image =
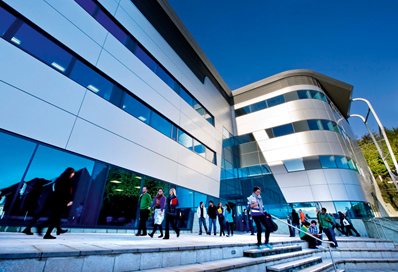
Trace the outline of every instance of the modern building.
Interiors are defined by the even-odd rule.
[[[233,91],[229,89],[170,7],[163,1],[114,0],[36,1],[5,0],[0,2],[0,92],[2,99],[0,110],[0,225],[20,225],[43,206],[56,178],[69,166],[78,171],[74,183],[74,202],[65,218],[72,227],[108,227],[131,228],[136,222],[138,197],[144,185],[154,197],[158,187],[163,187],[166,193],[170,187],[176,187],[181,211],[182,227],[191,228],[195,209],[200,201],[230,201],[239,214],[246,205],[246,198],[251,192],[253,185],[261,185],[268,209],[283,217],[293,207],[301,207],[312,216],[316,207],[325,206],[332,212],[349,210],[353,217],[368,216],[369,199],[364,193],[370,181],[367,177],[367,167],[358,149],[347,121],[352,86],[312,71],[302,70],[284,72]]]

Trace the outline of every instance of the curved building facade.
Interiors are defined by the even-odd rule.
[[[0,93],[3,102],[0,108],[0,219],[0,225],[22,225],[32,216],[41,210],[52,191],[57,177],[68,167],[73,167],[77,173],[74,183],[73,205],[63,217],[70,226],[80,227],[133,228],[138,218],[138,200],[142,186],[147,186],[153,196],[160,186],[167,192],[170,187],[176,187],[181,211],[181,228],[192,228],[195,210],[200,201],[227,201],[235,203],[238,215],[242,210],[253,185],[261,185],[269,196],[266,203],[280,215],[293,205],[336,205],[343,202],[348,209],[367,201],[362,188],[365,181],[359,154],[346,120],[352,86],[316,73],[303,70],[286,72],[231,92],[170,7],[163,1],[136,1],[122,0],[28,1],[6,0],[0,2]]]

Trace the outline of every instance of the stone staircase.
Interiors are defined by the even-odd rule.
[[[18,247],[19,252],[12,248],[5,250],[0,255],[0,272],[7,272],[29,271],[34,272],[60,271],[77,272],[94,272],[154,271],[163,272],[179,271],[183,272],[206,271],[279,271],[305,271],[309,272],[326,271],[334,271],[328,248],[316,249],[308,249],[307,243],[298,239],[286,238],[276,238],[272,244],[274,248],[258,250],[252,242],[252,238],[238,240],[243,237],[232,237],[228,240],[215,237],[207,237],[212,243],[203,242],[200,238],[185,238],[191,242],[180,239],[172,243],[159,240],[149,240],[145,238],[134,238],[134,247],[127,241],[105,236],[90,243],[78,236],[72,242],[73,234],[65,239],[57,242],[31,238],[35,248],[41,251],[31,251],[28,247],[24,248]],[[339,248],[332,250],[333,257],[339,271],[398,271],[398,251],[392,241],[364,238],[344,238],[339,238]],[[26,238],[20,240],[21,245],[25,244]],[[14,245],[10,243],[8,247]]]

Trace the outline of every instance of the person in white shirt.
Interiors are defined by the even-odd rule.
[[[206,222],[207,214],[207,210],[204,206],[203,202],[200,202],[200,204],[197,209],[197,213],[199,224],[199,235],[202,235],[202,224],[206,233],[208,233]]]

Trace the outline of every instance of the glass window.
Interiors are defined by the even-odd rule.
[[[327,102],[327,99],[325,94],[320,92],[319,95],[320,93],[320,98],[322,101]]]
[[[208,148],[206,148],[206,159],[211,162],[215,164],[216,164],[216,159],[215,152],[211,150]]]
[[[349,168],[353,170],[357,170],[356,166],[353,160],[352,159],[348,159],[348,164]]]
[[[336,163],[338,168],[347,169],[349,169],[348,161],[346,157],[342,156],[335,156]]]
[[[291,92],[284,94],[284,98],[286,102],[297,100],[299,99],[298,94],[297,92]]]
[[[126,93],[123,103],[122,108],[127,112],[133,116],[137,118],[143,122],[148,124],[151,111],[148,107],[133,97],[127,94]]]
[[[76,61],[70,74],[70,78],[98,95],[109,101],[112,93],[113,85],[110,81],[105,78],[88,66],[80,61]]]
[[[8,12],[2,8],[0,6],[0,36],[3,36],[11,25],[13,24],[16,19],[16,17],[12,15]]]
[[[261,101],[256,103],[251,105],[250,108],[250,112],[253,112],[265,109],[266,107],[267,109],[267,106],[266,101]]]
[[[188,103],[189,105],[193,106],[194,104],[194,100],[192,96],[188,93],[187,93],[185,89],[181,88],[179,93],[182,99]]]
[[[250,113],[250,107],[247,106],[247,107],[240,108],[235,110],[235,113],[236,117],[237,117]]]
[[[70,64],[72,60],[72,55],[39,32],[31,27],[25,24],[23,24],[11,39],[11,43],[12,42],[27,52],[50,66],[60,72],[65,73]]]
[[[79,5],[91,15],[93,15],[96,11],[98,8],[97,4],[92,0],[75,0]]]
[[[138,59],[140,59],[147,67],[153,71],[155,71],[158,66],[158,65],[148,53],[139,45],[138,45],[134,53]]]
[[[122,103],[123,98],[125,91],[120,88],[117,86],[115,84],[112,90],[111,97],[109,101],[113,104],[120,108]]]
[[[272,128],[267,129],[265,130],[269,138],[273,138],[276,136],[274,136]]]
[[[163,67],[159,66],[158,67],[156,70],[156,73],[161,80],[165,83],[171,88],[174,90],[176,82],[169,74],[169,73],[165,71]]]
[[[281,104],[285,102],[284,100],[284,96],[282,95],[278,96],[277,96],[266,100],[268,107],[276,106],[277,105]]]
[[[178,130],[178,143],[179,143],[185,147],[191,150],[192,150],[193,145],[193,141],[192,137],[187,134],[183,131],[179,129]]]
[[[136,49],[138,46],[138,44],[135,39],[134,39],[129,36],[128,36],[126,40],[125,45],[130,51],[134,53],[135,51],[136,53]]]
[[[120,28],[105,12],[100,9],[99,9],[97,15],[96,13],[95,19],[107,30],[117,39],[123,44],[127,41],[128,36],[125,32],[125,31]]]
[[[272,128],[274,137],[277,137],[286,135],[294,133],[294,132],[292,124],[287,124],[285,125],[284,125]]]
[[[210,124],[214,126],[215,124],[215,119],[211,114],[206,111],[205,118]]]
[[[21,180],[26,169],[30,159],[36,146],[36,144],[27,140],[17,137],[11,135],[6,133],[0,132],[0,192],[5,188],[19,183]]]
[[[305,170],[302,157],[301,158],[295,159],[287,160],[283,161],[285,167],[287,171],[288,172],[292,172],[301,171]]]
[[[323,130],[322,121],[320,120],[307,120],[308,124],[310,130]]]
[[[198,154],[203,157],[205,157],[206,151],[206,149],[204,145],[195,139],[194,140],[194,151]]]
[[[309,129],[308,123],[305,119],[304,121],[300,121],[296,122],[293,123],[294,130],[296,133],[299,132],[308,131]]]
[[[334,156],[319,156],[320,161],[322,168],[337,168]]]
[[[306,99],[311,98],[311,95],[309,90],[300,90],[297,92],[299,99]]]
[[[309,157],[303,158],[303,162],[306,170],[320,169],[322,168],[320,162],[319,157],[317,156],[312,156],[314,157]]]
[[[154,128],[163,134],[170,138],[171,138],[172,128],[173,125],[166,119],[155,112],[152,112],[150,123],[150,126]]]

